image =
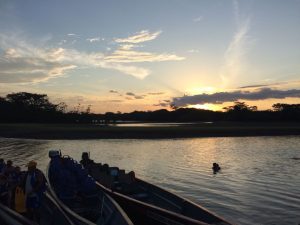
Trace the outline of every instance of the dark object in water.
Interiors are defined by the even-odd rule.
[[[300,157],[293,157],[290,159],[296,160],[300,160]]]
[[[224,219],[196,204],[188,200],[159,187],[137,178],[135,176],[133,171],[126,174],[125,170],[121,170],[117,167],[109,167],[103,171],[102,164],[90,164],[87,168],[91,176],[99,182],[98,186],[116,200],[135,224],[152,225],[174,224],[179,225],[219,224],[220,225],[231,224]]]
[[[118,204],[109,196],[97,186],[93,178],[89,176],[85,169],[83,169],[81,164],[78,163],[68,156],[61,156],[60,152],[55,153],[52,151],[49,155],[51,159],[50,163],[49,163],[47,176],[51,195],[58,203],[63,210],[73,222],[74,224],[89,225],[97,224],[118,225],[133,225],[133,224]]]
[[[218,163],[213,163],[213,167],[212,168],[215,174],[216,173],[218,172],[222,169],[221,168]]]

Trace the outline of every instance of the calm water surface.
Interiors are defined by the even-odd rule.
[[[64,154],[69,155],[76,159],[80,159],[81,151],[90,151],[91,157],[98,162],[105,162],[129,170],[134,170],[137,176],[165,188],[194,201],[224,217],[228,220],[237,224],[300,224],[300,136],[287,136],[285,137],[256,137],[204,138],[182,139],[154,140],[64,140],[54,141],[10,139],[0,139],[0,147],[1,157],[14,160],[15,164],[24,167],[29,160],[37,160],[41,169],[45,169],[48,162],[48,149],[61,149]],[[214,175],[211,168],[213,162],[218,162],[222,168],[221,172]]]

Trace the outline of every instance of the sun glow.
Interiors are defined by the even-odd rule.
[[[195,105],[189,105],[188,108],[192,108],[201,109],[207,110],[218,111],[222,109],[223,108],[217,105],[211,104],[197,104]]]
[[[207,86],[208,87],[193,87],[188,89],[187,92],[188,93],[193,95],[198,94],[204,93],[209,94],[213,93],[217,91],[216,88]]]

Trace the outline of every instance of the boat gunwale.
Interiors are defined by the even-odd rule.
[[[155,205],[144,202],[126,195],[119,192],[106,187],[96,180],[96,184],[98,185],[107,192],[114,195],[117,195],[126,199],[145,206],[146,207],[151,208],[157,211],[160,211],[178,218],[178,217],[183,220],[187,220],[193,223],[200,224],[198,225],[209,224],[193,218],[168,210]],[[205,212],[212,215],[213,216],[220,220],[220,224],[225,223],[223,224],[233,225],[233,223],[228,222],[228,221],[205,208],[199,205],[184,197],[182,197],[170,191],[165,190],[165,189],[150,183],[138,178],[134,178],[137,180],[159,189],[165,192],[167,192],[177,197],[178,198],[183,200],[183,202],[187,202],[194,206],[195,207],[199,208]]]
[[[147,203],[133,198],[128,196],[112,190],[108,188],[107,188],[97,181],[96,184],[103,189],[108,193],[113,195],[117,195],[117,196],[132,202],[142,205],[146,208],[147,208],[151,209],[155,211],[162,212],[166,215],[170,215],[174,218],[179,218],[184,221],[188,221],[194,224],[203,225],[207,225],[207,223],[197,220],[191,218],[174,212],[157,206],[152,204]]]
[[[12,220],[16,220],[18,222],[23,225],[38,225],[37,223],[28,219],[17,212],[6,206],[1,203],[0,204],[0,211],[2,211],[7,214],[9,218],[12,218]]]
[[[59,199],[55,192],[53,186],[52,188],[52,183],[50,181],[49,177],[49,173],[50,163],[49,163],[46,170],[46,177],[48,185],[48,189],[50,193],[50,194],[58,203],[62,208],[64,210],[68,213],[73,217],[74,217],[79,220],[79,221],[88,225],[96,225],[96,224],[88,220],[74,212],[74,211]]]
[[[212,215],[220,220],[225,222],[229,224],[233,224],[231,223],[230,223],[222,217],[209,210],[202,206],[190,200],[175,193],[171,191],[167,190],[163,188],[148,182],[138,178],[135,178],[139,181],[146,183],[148,185],[152,186],[161,190],[162,191],[167,192],[177,197],[178,198],[183,200],[182,204],[183,203],[186,202],[198,208],[199,208],[205,212]],[[185,215],[179,214],[180,215],[184,216]]]

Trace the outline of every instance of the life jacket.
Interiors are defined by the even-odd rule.
[[[36,188],[38,184],[38,181],[37,176],[42,176],[42,183],[39,188],[36,192],[38,193],[36,194],[40,194],[46,191],[46,179],[44,175],[40,170],[36,169],[32,174],[30,181],[31,186],[34,188]],[[25,191],[25,189],[27,179],[27,177],[29,174],[27,171],[24,179],[24,181],[25,181],[23,185]]]

